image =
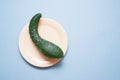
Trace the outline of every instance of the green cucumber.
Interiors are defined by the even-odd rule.
[[[48,57],[53,58],[62,58],[64,56],[63,52],[61,48],[55,44],[44,39],[39,35],[38,30],[38,25],[39,21],[42,16],[39,12],[38,14],[34,15],[31,20],[29,26],[29,33],[31,38],[33,42],[37,47],[40,51],[42,51],[43,54]]]

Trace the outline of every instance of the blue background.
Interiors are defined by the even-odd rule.
[[[0,80],[120,80],[120,0],[0,0]],[[33,67],[26,62],[24,60],[21,56],[18,47],[18,40],[20,32],[25,25],[29,22],[32,16],[40,11],[43,15],[43,17],[50,18],[55,20],[62,24],[68,35],[69,41],[69,48],[65,57],[59,64],[50,68],[45,69]]]

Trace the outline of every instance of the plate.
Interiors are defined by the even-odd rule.
[[[38,49],[34,44],[31,39],[29,33],[29,24],[27,24],[23,29],[20,34],[19,41],[19,49],[21,53],[21,54],[26,61],[31,64],[38,67],[49,67],[54,65],[60,61],[61,61],[62,58],[51,58],[47,57],[39,50]],[[63,50],[65,56],[65,54],[67,49],[68,43],[67,37],[66,33],[61,25],[55,21],[51,19],[45,18],[41,18],[38,25],[38,31],[40,36],[44,39],[52,42],[53,43],[57,45]]]

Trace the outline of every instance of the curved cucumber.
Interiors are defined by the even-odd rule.
[[[29,26],[29,33],[31,38],[34,43],[38,48],[39,49],[42,51],[45,56],[53,58],[62,58],[63,56],[63,51],[60,49],[62,48],[60,48],[56,45],[51,42],[48,41],[43,39],[43,38],[39,36],[38,29],[38,24],[41,17],[41,14],[39,13],[35,15],[34,15],[31,20]]]

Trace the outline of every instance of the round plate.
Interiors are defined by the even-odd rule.
[[[19,39],[19,47],[21,54],[26,61],[31,64],[38,67],[47,67],[52,66],[59,62],[62,59],[60,58],[51,58],[44,56],[40,50],[38,50],[38,49],[34,44],[31,39],[29,33],[29,24],[27,24],[23,29],[21,32]],[[67,36],[64,30],[61,25],[54,21],[50,19],[46,18],[41,18],[39,23],[38,26],[38,30],[39,34],[42,38],[52,42],[53,43],[57,45],[63,50],[64,54],[64,56],[67,49]]]

